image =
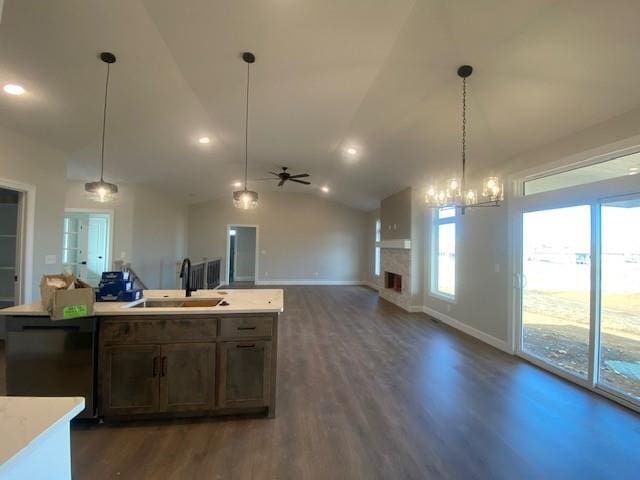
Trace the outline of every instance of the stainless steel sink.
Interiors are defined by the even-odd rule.
[[[124,308],[194,308],[198,307],[203,308],[216,306],[224,299],[220,298],[206,298],[174,299],[169,298],[163,299],[157,298],[159,299],[145,299],[128,305]]]

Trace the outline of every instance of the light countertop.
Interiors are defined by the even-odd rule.
[[[227,313],[231,314],[246,313],[278,313],[283,311],[284,305],[283,289],[217,289],[215,290],[199,290],[192,293],[192,299],[213,298],[222,298],[230,305],[224,306],[219,305],[212,307],[191,307],[187,308],[173,307],[145,308],[126,308],[126,306],[137,302],[95,302],[94,307],[94,316],[129,315],[174,315],[178,314],[199,315]],[[25,304],[0,310],[0,315],[29,316],[49,316],[40,303]],[[149,299],[167,298],[178,299],[186,299],[184,290],[144,290],[144,298]]]
[[[62,422],[68,422],[83,410],[86,404],[83,397],[0,397],[0,475],[4,470],[7,464],[22,455],[26,455],[31,448],[35,447],[42,436]]]

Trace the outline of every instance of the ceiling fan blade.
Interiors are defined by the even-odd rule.
[[[280,173],[272,172],[274,171],[271,171],[267,172],[278,177],[280,176]]]
[[[300,174],[292,175],[288,178],[292,179],[299,178],[309,177],[309,174],[307,173],[303,173],[305,174]]]
[[[280,187],[284,184],[285,180],[283,178],[278,184],[279,188]]]
[[[294,179],[290,179],[290,181],[307,185],[310,185],[311,183],[311,182],[300,180]]]

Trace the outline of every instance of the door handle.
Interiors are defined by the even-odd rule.
[[[158,358],[157,356],[153,358],[153,365],[152,376],[155,378],[157,375],[158,364],[159,356]]]
[[[166,357],[162,357],[161,374],[162,377],[166,376],[167,366],[167,357],[165,356]]]

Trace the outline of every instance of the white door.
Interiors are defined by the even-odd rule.
[[[75,275],[79,278],[93,286],[98,286],[102,273],[108,269],[109,259],[110,219],[109,214],[95,213],[84,213],[66,212],[64,222],[63,257],[63,263],[66,271]]]

